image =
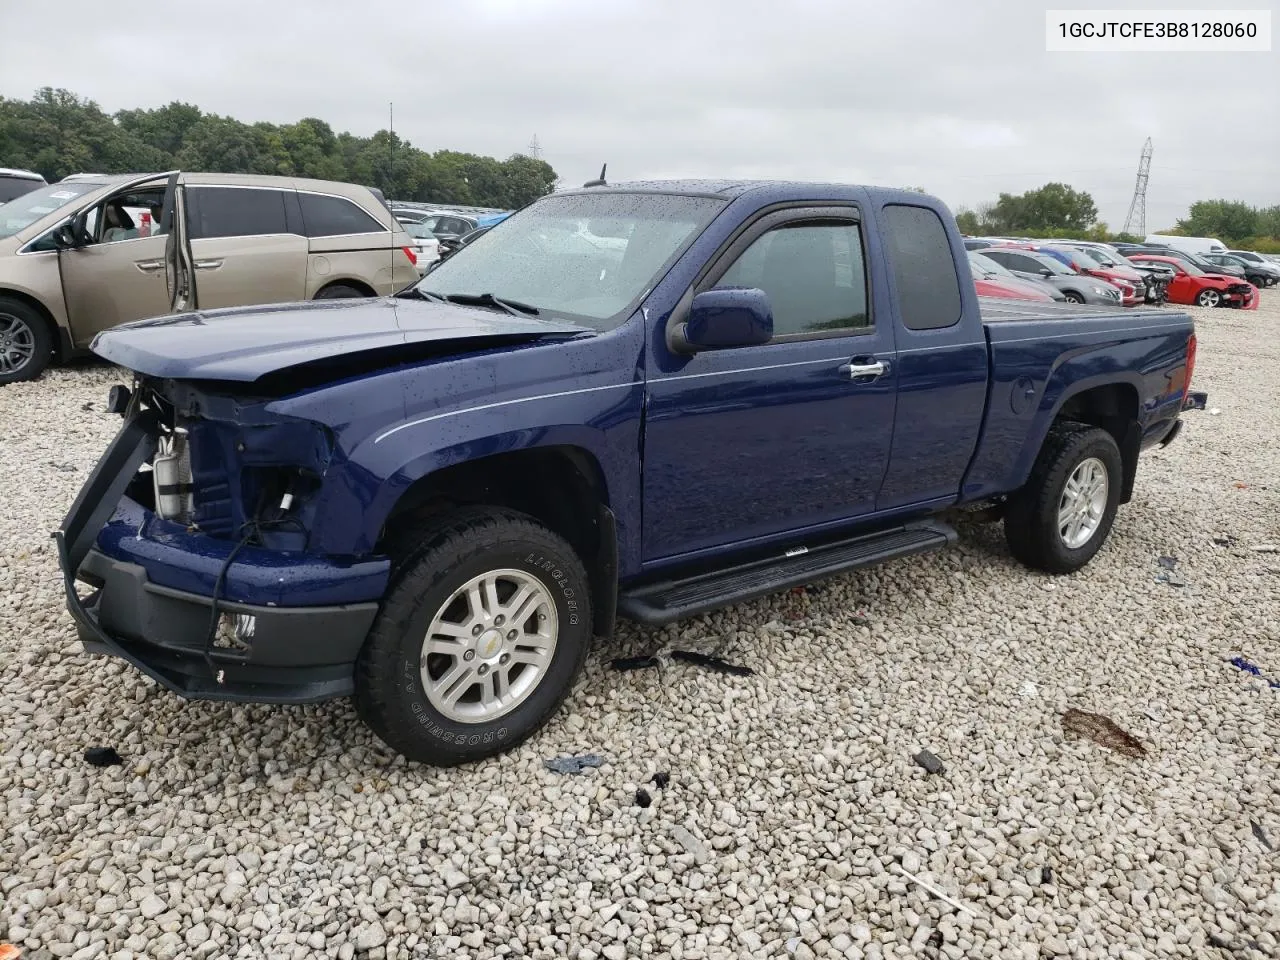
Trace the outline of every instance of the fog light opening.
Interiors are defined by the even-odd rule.
[[[246,653],[250,651],[256,630],[256,615],[229,613],[222,613],[219,617],[218,628],[214,638],[214,648]]]

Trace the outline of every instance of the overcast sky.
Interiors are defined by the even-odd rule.
[[[679,176],[717,176],[845,181],[926,188],[956,208],[1058,180],[1092,193],[1104,221],[1118,230],[1127,214],[1143,140],[1155,140],[1148,199],[1148,230],[1169,227],[1195,199],[1225,197],[1260,205],[1280,204],[1280,53],[1045,53],[1044,4],[1018,0],[787,0],[362,0],[215,0],[213,4],[64,1],[54,11],[14,0],[4,3],[0,95],[25,98],[42,85],[66,87],[112,110],[181,100],[246,121],[288,122],[310,115],[363,136],[387,125],[387,101],[394,101],[396,131],[424,150],[448,148],[502,157],[525,151],[536,134],[545,159],[571,184],[589,179],[607,160],[610,180]],[[1193,7],[1197,4],[1131,2],[1130,9]],[[1235,5],[1274,11],[1278,0],[1243,0]],[[1054,0],[1053,7],[1108,7]]]

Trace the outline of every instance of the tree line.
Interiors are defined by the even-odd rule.
[[[291,124],[245,123],[230,117],[203,112],[198,106],[180,102],[107,114],[96,103],[67,90],[44,87],[28,101],[0,97],[0,166],[33,169],[52,183],[74,172],[129,173],[178,169],[207,172],[294,176],[351,182],[378,188],[390,199],[514,209],[553,191],[557,178],[550,164],[518,153],[504,160],[451,150],[425,151],[385,129],[368,138],[335,131],[322,119],[305,118]]]
[[[1098,221],[1097,209],[1091,196],[1062,183],[1053,182],[1019,195],[1000,193],[996,201],[979,204],[975,209],[959,208],[955,216],[962,233],[974,235],[1034,235],[1049,238],[1079,238],[1105,242],[1113,240],[1139,242],[1145,238],[1110,230],[1106,224]],[[1280,252],[1280,206],[1254,207],[1240,201],[1204,200],[1191,204],[1188,217],[1178,220],[1175,227],[1152,232],[1174,235],[1215,237],[1232,247],[1272,253]]]

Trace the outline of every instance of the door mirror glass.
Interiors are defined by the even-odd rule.
[[[56,249],[71,249],[85,245],[77,231],[75,221],[70,221],[55,229],[50,236]]]
[[[680,339],[688,351],[728,348],[764,344],[773,338],[773,316],[768,296],[759,288],[723,288],[705,291],[695,296]]]

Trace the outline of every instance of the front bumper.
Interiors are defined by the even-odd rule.
[[[86,651],[120,657],[169,689],[187,698],[254,702],[303,703],[349,695],[353,688],[354,663],[379,607],[373,597],[385,586],[384,559],[348,566],[302,555],[273,554],[273,562],[223,566],[233,544],[197,535],[177,536],[166,530],[149,537],[159,520],[125,495],[126,488],[156,448],[157,423],[147,411],[127,420],[92,472],[55,535],[68,606]],[[252,637],[234,645],[208,646],[216,570],[224,575],[218,613],[255,617]],[[321,602],[323,597],[341,596],[353,578],[361,595],[350,602]],[[75,587],[78,578],[96,589],[83,600]],[[268,580],[275,585],[274,591],[262,592]],[[289,604],[298,595],[311,602]]]
[[[143,567],[110,558],[96,550],[91,550],[78,572],[79,578],[98,587],[88,598],[69,603],[85,651],[121,657],[172,691],[188,699],[289,703],[313,702],[352,694],[354,663],[379,607],[374,602],[331,607],[270,607],[220,601],[219,614],[254,616],[254,634],[242,649],[204,648],[211,621],[211,598],[150,583]]]

